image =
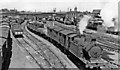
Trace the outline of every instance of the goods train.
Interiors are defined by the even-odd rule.
[[[17,23],[13,23],[11,27],[12,32],[15,37],[18,36],[23,36],[23,31],[20,24]]]
[[[95,33],[96,32],[89,30],[91,31],[87,30],[85,31],[84,35],[80,35],[75,31],[70,30],[63,28],[65,27],[56,26],[58,25],[52,26],[47,26],[47,32],[46,30],[47,34],[46,32],[45,34],[43,30],[45,30],[41,28],[41,24],[34,24],[31,23],[27,24],[28,29],[36,32],[40,34],[43,34],[47,36],[48,37],[50,37],[48,38],[55,41],[59,44],[62,45],[65,49],[66,50],[70,51],[73,54],[86,64],[87,67],[105,67],[109,66],[109,61],[110,63],[112,59],[107,56],[106,53],[107,51],[103,49],[108,48],[112,49],[111,48],[114,50],[118,49],[118,47],[112,47],[108,46],[111,45],[113,46],[112,40],[117,41],[115,37],[114,39],[113,36],[109,36],[111,37],[110,41],[112,42],[109,42],[109,40],[106,41],[105,36],[108,40],[107,36],[102,35],[104,34]],[[104,37],[102,42],[104,42],[108,44],[109,45],[105,45],[100,42],[97,41],[97,39],[102,39],[100,38]],[[114,45],[116,43],[115,41]]]
[[[44,29],[44,24],[41,22],[28,22],[29,28],[36,32],[42,32],[38,34],[44,34],[44,30],[43,27]]]

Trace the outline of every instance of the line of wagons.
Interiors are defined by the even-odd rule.
[[[105,53],[103,53],[103,49],[104,45],[102,45],[96,42],[96,39],[92,39],[94,38],[91,36],[79,36],[76,32],[64,29],[60,27],[56,26],[47,26],[47,33],[44,33],[42,27],[41,29],[41,24],[40,24],[31,23],[27,24],[27,27],[28,29],[43,35],[47,35],[45,36],[49,37],[49,39],[53,40],[64,47],[66,51],[67,50],[69,51],[81,60],[87,65],[85,66],[94,67],[105,67],[107,64],[107,62],[105,62],[102,60],[100,59],[104,56],[101,56]]]
[[[24,22],[24,18],[15,18],[11,16],[6,16],[7,18],[1,21],[3,22],[7,22],[7,25],[10,27],[12,32],[15,37],[18,36],[23,36],[23,31],[21,27],[21,24]],[[6,24],[1,24],[5,26]]]
[[[10,36],[10,30],[9,23],[7,21],[3,21],[3,19],[1,23],[0,21],[0,70],[4,70],[9,68],[9,59],[11,58],[12,52],[11,53],[12,47],[11,48],[12,43],[12,40]],[[6,59],[7,59],[7,60],[6,61]]]

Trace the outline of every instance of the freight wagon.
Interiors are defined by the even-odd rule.
[[[21,25],[16,23],[17,24],[12,24],[12,29],[11,27],[12,32],[15,37],[18,36],[23,36],[23,29],[22,31]]]

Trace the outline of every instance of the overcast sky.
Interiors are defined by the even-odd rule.
[[[87,11],[85,10],[92,11],[94,9],[101,9],[104,5],[110,1],[110,0],[0,0],[0,9],[2,8],[6,8],[10,9],[17,8],[15,9],[22,11],[20,10],[31,11],[36,11],[34,10],[39,11],[52,11],[54,7],[55,8],[56,8],[57,11],[61,11],[59,10],[63,11],[67,11],[69,7],[70,8],[73,10],[76,5],[79,11]],[[112,1],[114,0],[111,0]]]

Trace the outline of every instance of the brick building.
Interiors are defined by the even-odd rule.
[[[73,21],[75,17],[76,18],[80,17],[84,14],[76,9],[78,8],[76,6],[72,12],[71,8],[70,11],[66,12],[66,16],[67,20],[69,20]]]

